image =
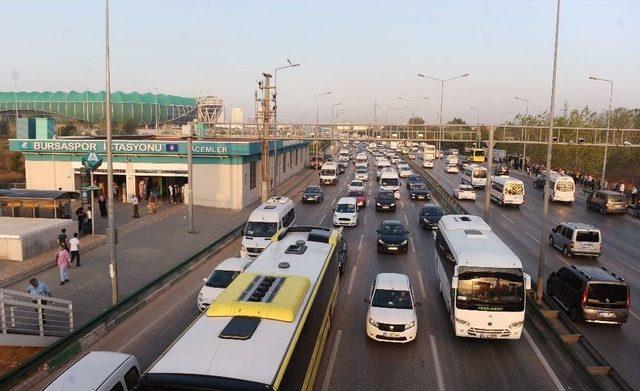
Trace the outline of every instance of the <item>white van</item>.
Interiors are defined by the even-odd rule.
[[[356,156],[356,167],[362,167],[367,168],[368,166],[368,158],[366,154],[367,153],[358,153]]]
[[[570,176],[562,175],[557,172],[551,172],[549,180],[550,192],[549,196],[551,201],[566,202],[573,203],[575,200],[575,184],[574,179]]]
[[[369,338],[377,341],[403,343],[413,341],[417,334],[417,317],[415,309],[421,304],[415,302],[414,293],[407,275],[394,273],[379,273],[376,278],[370,291],[369,297],[365,300],[368,305],[366,324],[366,332]]]
[[[378,180],[379,180],[381,173],[385,168],[389,168],[391,165],[389,161],[389,160],[382,158],[377,160],[376,168],[377,166],[376,176]]]
[[[199,311],[204,311],[227,287],[233,280],[251,264],[252,259],[247,257],[232,257],[221,262],[212,272],[208,277],[203,279],[205,284],[201,289],[197,297],[197,307]]]
[[[470,185],[475,188],[478,187],[485,187],[487,180],[487,168],[474,164],[470,164],[464,169],[461,180],[462,183],[466,183]]]
[[[266,202],[261,205],[252,212],[244,229],[241,249],[240,254],[243,257],[249,256],[256,257],[269,245],[274,234],[284,227],[289,227],[294,223],[296,218],[293,201],[287,197],[281,197],[277,196],[271,198]]]
[[[492,182],[491,193],[490,198],[501,206],[512,205],[519,207],[524,203],[524,195],[525,189],[524,184],[521,180],[507,176],[494,176]]]
[[[358,214],[357,199],[354,197],[341,197],[338,201],[334,210],[333,221],[333,226],[356,226],[358,219]]]
[[[89,353],[66,370],[44,389],[47,391],[84,391],[88,390],[105,391],[117,390],[130,391],[136,389],[140,373],[140,366],[135,356],[123,353],[102,351],[95,351]]]
[[[459,161],[459,155],[455,154],[456,155],[452,154],[446,156],[445,161],[446,164],[455,164],[457,165]]]
[[[322,165],[320,172],[320,184],[322,185],[333,184],[337,184],[338,180],[338,167],[337,163],[333,162],[327,162]]]
[[[398,199],[400,198],[399,188],[400,186],[400,182],[398,174],[393,168],[383,168],[380,174],[380,190],[387,190],[394,191],[395,198]]]

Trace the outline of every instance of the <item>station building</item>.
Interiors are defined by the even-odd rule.
[[[9,143],[10,150],[23,153],[25,158],[26,184],[27,189],[47,190],[82,190],[82,159],[92,151],[105,161],[94,173],[94,183],[102,189],[97,192],[107,197],[113,194],[119,202],[129,202],[133,194],[145,200],[153,190],[162,198],[168,197],[170,186],[178,192],[181,202],[185,199],[188,175],[187,155],[188,141],[178,138],[112,139],[114,187],[112,192],[107,192],[106,142],[105,138],[69,138],[31,139],[12,139]],[[192,144],[193,162],[193,193],[194,205],[235,209],[240,209],[260,198],[261,177],[261,142],[257,140],[243,141],[194,139]],[[296,140],[284,141],[270,141],[271,187],[275,176],[279,184],[309,164],[309,142]],[[275,171],[276,153],[278,173]]]

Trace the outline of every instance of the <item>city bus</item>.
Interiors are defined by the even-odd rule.
[[[463,337],[497,339],[519,339],[522,333],[525,316],[526,291],[531,289],[531,277],[523,272],[521,261],[513,251],[493,232],[488,224],[478,216],[470,215],[444,215],[438,223],[434,256],[439,288],[449,313],[456,337]]]
[[[468,156],[469,160],[475,163],[484,163],[485,161],[485,153],[484,149],[478,148],[469,148],[467,154],[468,152]]]
[[[436,148],[434,145],[426,144],[423,148],[423,160],[435,160],[436,158]]]
[[[342,246],[341,229],[309,227],[290,227],[280,231],[272,238],[272,242],[245,271],[238,275],[202,315],[197,318],[150,367],[141,379],[139,389],[147,391],[172,390],[312,390],[330,326],[339,287],[339,259]]]
[[[524,184],[521,180],[507,176],[496,176],[492,179],[490,199],[502,206],[511,205],[518,207],[524,203],[524,198],[525,188]]]

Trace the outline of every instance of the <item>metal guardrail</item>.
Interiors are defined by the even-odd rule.
[[[186,273],[192,270],[203,260],[225,247],[241,234],[242,224],[206,246],[192,256],[186,259],[148,284],[134,292],[120,302],[103,313],[95,317],[73,332],[64,337],[16,369],[0,378],[0,389],[10,389],[18,383],[26,381],[30,374],[35,374],[32,382],[37,382],[46,376],[54,369],[68,362],[70,358],[95,342],[124,320],[140,306],[151,300],[165,288],[175,283]]]
[[[546,329],[556,336],[555,340],[564,352],[580,369],[583,376],[588,376],[595,387],[605,389],[634,390],[626,381],[590,343],[584,337],[568,316],[559,309],[557,305],[544,296],[544,306],[550,310],[561,323],[565,330],[559,330],[549,319],[548,311],[544,311],[531,300],[527,300],[528,310],[534,311],[536,317],[542,320]],[[411,160],[409,163],[413,170],[419,174],[431,188],[434,195],[447,213],[464,214],[469,214],[463,207],[459,205],[458,201],[443,188],[437,182],[428,172]],[[609,381],[606,388],[599,379],[604,378]],[[535,282],[532,281],[532,291],[535,291]]]

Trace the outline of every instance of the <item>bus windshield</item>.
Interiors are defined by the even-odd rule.
[[[255,222],[249,221],[246,226],[245,231],[245,236],[260,237],[270,237],[274,235],[277,231],[277,222]]]
[[[399,184],[399,179],[397,178],[383,178],[381,181],[381,185],[384,186],[398,186]]]
[[[463,309],[485,311],[524,311],[524,287],[523,276],[516,274],[503,272],[483,271],[473,271],[459,274],[458,287],[456,297],[456,308]]]

